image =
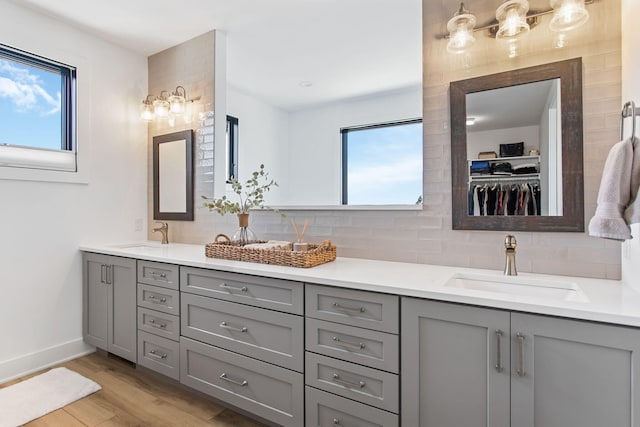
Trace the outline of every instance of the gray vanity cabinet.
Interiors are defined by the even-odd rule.
[[[569,426],[592,427],[640,427],[640,398],[635,394],[640,388],[640,330],[623,327],[534,315],[408,298],[402,298],[402,418],[404,426],[437,427],[548,427]]]
[[[401,335],[402,385],[402,426],[428,427],[509,427],[509,375],[510,369],[509,346],[510,312],[457,305],[402,297]]]
[[[593,427],[640,427],[640,339],[640,330],[631,328],[541,316],[513,313],[511,321],[512,335],[511,425],[515,427],[545,427],[568,426]]]
[[[86,342],[132,362],[136,362],[136,261],[132,259],[91,253],[83,253],[83,337]]]

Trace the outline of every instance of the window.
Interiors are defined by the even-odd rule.
[[[0,134],[0,166],[9,167],[44,169],[72,172],[77,171],[76,158],[75,118],[76,68],[14,49],[0,44],[0,115],[1,119]]]
[[[341,129],[342,139],[342,205],[410,205],[422,203],[422,184],[423,180],[422,157],[422,119],[404,121]]]
[[[238,178],[238,141],[239,121],[237,117],[227,116],[226,121],[226,170],[227,184],[231,178]]]

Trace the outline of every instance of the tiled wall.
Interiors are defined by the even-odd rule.
[[[453,58],[445,52],[446,41],[434,37],[443,31],[447,20],[453,13],[450,0],[423,0],[424,38],[424,209],[419,211],[381,211],[319,210],[287,211],[286,219],[270,211],[252,213],[251,228],[262,238],[293,239],[295,235],[289,219],[295,218],[299,224],[307,217],[310,221],[306,239],[314,243],[328,238],[338,246],[338,256],[495,269],[502,269],[504,260],[503,240],[505,232],[470,231],[452,231],[451,226],[451,188],[448,85],[450,81],[581,56],[583,61],[585,192],[585,224],[593,215],[601,171],[609,148],[617,141],[621,103],[620,0],[599,1],[588,7],[592,16],[587,25],[578,30],[564,49],[553,49],[551,36],[544,22],[529,34],[529,42],[521,47],[520,56],[510,59],[496,48],[496,41],[477,33],[477,46],[466,65],[459,57]],[[517,264],[519,271],[616,279],[620,278],[620,243],[588,237],[586,233],[535,233],[517,232],[518,246]],[[149,58],[150,92],[187,79],[185,87],[204,85],[198,78],[209,74],[213,55],[210,44],[201,51],[195,50],[193,41]],[[210,242],[217,233],[233,233],[237,223],[234,217],[223,217],[199,207],[198,196],[208,191],[202,184],[196,185],[196,221],[192,223],[170,222],[170,238],[175,242],[200,243]],[[183,54],[189,52],[194,56],[181,58],[190,66],[185,68],[185,74],[171,74],[166,70],[159,70],[163,61]],[[207,73],[193,69],[202,62],[207,64]],[[475,3],[471,1],[465,3],[472,11]],[[150,234],[149,238],[157,240],[159,236]]]

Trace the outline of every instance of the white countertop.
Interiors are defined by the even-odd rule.
[[[640,293],[619,281],[526,273],[522,273],[512,279],[520,285],[498,283],[504,280],[512,280],[500,271],[348,258],[339,258],[334,261],[311,268],[298,268],[228,260],[205,257],[204,245],[173,244],[161,245],[156,242],[138,242],[118,245],[82,245],[79,250],[111,255],[239,273],[386,293],[511,310],[633,326],[640,326]],[[497,282],[500,291],[477,290],[450,286],[454,275]],[[539,283],[576,289],[572,290],[551,289],[552,296],[538,296]],[[565,294],[570,296],[564,299]]]

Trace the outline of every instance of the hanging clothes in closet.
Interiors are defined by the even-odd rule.
[[[469,189],[468,198],[468,215],[473,216],[539,216],[541,213],[541,191],[539,183],[526,182],[518,183],[497,183],[485,183],[471,184]]]

